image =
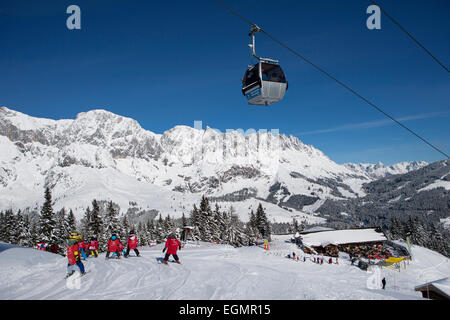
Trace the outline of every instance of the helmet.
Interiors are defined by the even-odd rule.
[[[135,234],[134,230],[131,230],[129,233],[130,235]]]
[[[114,233],[111,237],[112,240],[116,240],[116,238],[117,238],[115,234]]]

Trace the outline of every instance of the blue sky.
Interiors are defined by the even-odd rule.
[[[278,59],[285,70],[289,83],[289,89],[283,101],[267,107],[249,106],[240,90],[240,82],[247,65],[253,61],[247,46],[249,27],[211,0],[186,1],[52,0],[29,1],[17,0],[1,0],[0,8],[0,104],[34,116],[58,119],[75,117],[77,113],[97,108],[101,108],[136,119],[143,128],[159,133],[179,124],[193,126],[195,120],[201,120],[203,124],[224,131],[228,129],[279,129],[281,133],[296,135],[305,143],[314,145],[336,162],[381,162],[389,164],[401,161],[423,160],[431,162],[442,159],[441,155],[370,107],[285,49],[261,35],[257,35],[257,54]],[[450,154],[450,77],[442,68],[419,48],[386,17],[382,16],[381,30],[367,30],[366,25],[368,0],[314,1],[265,0],[261,1],[222,0],[228,5],[335,76],[446,152]],[[450,2],[446,0],[377,0],[380,4],[448,67],[450,63]],[[66,7],[75,3],[81,7],[81,30],[67,30],[66,25]]]

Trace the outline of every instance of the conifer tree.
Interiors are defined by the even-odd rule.
[[[5,215],[2,210],[1,212],[0,210],[0,241],[7,242],[6,239],[6,222]]]
[[[46,186],[45,193],[45,200],[41,210],[40,221],[39,220],[40,231],[40,235],[41,239],[48,243],[57,243],[58,241],[55,233],[55,229],[56,223],[52,206],[52,198],[50,189]]]
[[[263,208],[261,203],[259,203],[256,214],[256,221],[258,230],[262,237],[270,237],[271,234],[270,225],[265,212]]]
[[[91,218],[91,210],[89,206],[88,206],[85,211],[84,217],[81,220],[81,233],[83,237],[84,238],[88,238],[90,237],[90,233],[89,226]]]
[[[429,238],[427,242],[427,247],[440,253],[448,257],[448,246],[443,235],[442,234],[438,229],[435,224],[432,224],[430,228],[429,234]]]
[[[17,243],[22,246],[25,246],[32,247],[33,245],[30,229],[30,224],[28,215],[26,215],[22,214],[20,210],[18,211],[16,222],[17,220],[18,231],[19,229]]]
[[[4,220],[5,225],[4,236],[5,242],[13,244],[16,244],[17,238],[17,229],[16,220],[14,216],[13,211],[9,209],[5,211]]]
[[[100,212],[100,208],[95,198],[92,202],[92,210],[89,217],[89,224],[88,228],[89,238],[94,237],[98,240],[102,240],[104,241],[106,239],[102,239],[104,234],[103,229],[103,220]]]
[[[295,233],[299,231],[299,226],[297,221],[294,217],[293,220],[293,232]]]
[[[181,219],[181,224],[183,228],[187,226],[188,225],[187,218],[186,219],[185,215],[183,211]]]
[[[65,208],[62,208],[61,210],[56,213],[56,217],[55,219],[56,221],[55,234],[58,240],[58,244],[62,245],[68,237],[70,233],[68,230],[68,225],[66,217],[66,212]]]
[[[156,236],[155,227],[153,222],[154,221],[149,219],[147,222],[146,227],[147,232],[148,236],[148,239],[154,241],[156,240]]]
[[[118,213],[112,201],[111,200],[108,204],[106,212],[104,219],[104,229],[108,239],[114,232],[118,236],[120,236],[122,232],[118,218]]]
[[[76,219],[72,209],[71,208],[67,217],[67,221],[66,223],[67,227],[67,231],[68,231],[70,235],[70,233],[75,232],[76,228]]]

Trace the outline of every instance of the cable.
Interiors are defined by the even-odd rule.
[[[369,0],[375,5],[378,6],[384,15],[385,15],[395,24],[411,39],[421,48],[432,58],[448,73],[450,73],[450,72],[446,66],[442,63],[428,50],[416,39],[399,23],[382,8],[373,0]]]
[[[339,80],[323,69],[318,66],[308,59],[299,53],[271,35],[259,27],[262,33],[264,33],[268,38],[277,43],[281,46],[285,48],[295,55],[300,58],[331,79],[359,98],[378,111],[390,119],[409,132],[421,140],[435,150],[443,155],[447,158],[450,158],[450,156],[432,144],[415,132],[407,127],[390,115],[377,106],[373,103],[351,88]],[[252,26],[256,25],[229,7],[224,4],[219,0],[215,0],[219,5],[223,7],[231,13],[246,23]]]

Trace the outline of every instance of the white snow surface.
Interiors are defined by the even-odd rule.
[[[380,275],[387,280],[386,290],[368,289],[367,282],[371,274],[351,265],[345,258],[339,258],[339,264],[328,264],[318,265],[309,260],[308,255],[306,262],[298,262],[284,257],[294,251],[303,259],[302,252],[289,242],[289,236],[275,236],[268,252],[259,247],[250,247],[234,248],[229,246],[206,243],[188,243],[179,253],[181,265],[169,262],[169,266],[161,265],[156,260],[162,256],[162,245],[139,248],[143,256],[139,258],[135,257],[106,260],[103,253],[97,258],[89,258],[84,264],[88,274],[80,279],[81,283],[79,289],[67,287],[65,278],[67,259],[61,256],[28,248],[0,244],[0,299],[85,299],[90,300],[119,299],[150,299],[175,300],[182,299],[227,300],[248,299],[252,300],[303,299],[349,299],[354,300],[365,299],[422,299],[421,294],[414,291],[415,286],[450,275],[450,266],[448,259],[435,252],[419,247],[413,246],[413,261],[409,262],[407,269],[400,272],[383,268]]]
[[[339,245],[340,244],[357,243],[364,242],[383,241],[387,240],[385,236],[381,233],[375,231],[375,229],[350,229],[346,230],[341,230],[323,231],[310,233],[302,235],[302,240],[305,245],[310,246],[325,246],[329,244]]]
[[[450,190],[450,181],[448,181],[437,179],[439,180],[437,180],[425,187],[418,190],[418,192],[430,190],[438,188],[442,188],[441,187],[447,190]]]

